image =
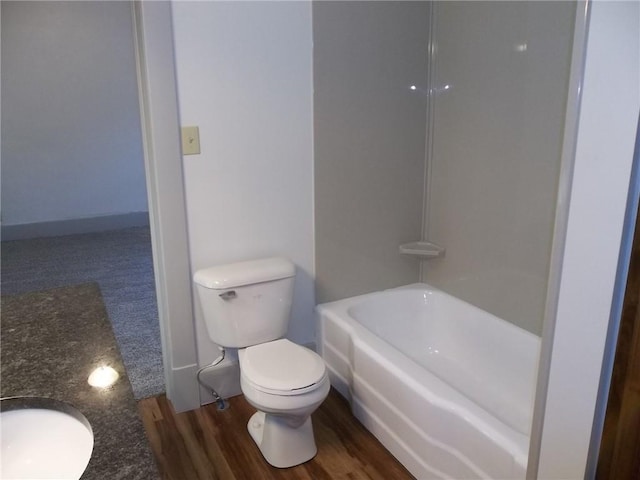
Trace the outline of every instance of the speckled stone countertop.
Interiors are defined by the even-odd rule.
[[[160,479],[145,433],[125,370],[111,328],[98,286],[94,283],[39,292],[3,297],[0,322],[1,354],[1,376],[0,393],[1,397],[26,396],[48,397],[71,404],[83,413],[91,425],[94,436],[94,445],[91,459],[82,477],[87,480],[120,479]],[[118,381],[109,389],[101,389],[90,386],[87,381],[90,373],[100,365],[110,365],[120,374]]]

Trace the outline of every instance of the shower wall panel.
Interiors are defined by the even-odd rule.
[[[567,2],[435,2],[434,30],[433,137],[430,179],[427,184],[429,202],[426,234],[430,240],[446,248],[446,258],[426,262],[424,280],[466,301],[537,334],[541,332],[554,219],[572,41],[575,5]]]
[[[413,282],[419,280],[419,261],[399,256],[399,244],[419,239],[421,234],[425,155],[429,5],[425,2],[313,2],[314,77],[314,134],[316,299],[319,303]]]

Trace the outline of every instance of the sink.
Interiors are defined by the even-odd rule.
[[[14,397],[0,400],[0,455],[1,461],[0,478],[15,479],[79,479],[89,463],[93,447],[93,434],[90,424],[80,411],[66,403],[51,399],[38,397]]]

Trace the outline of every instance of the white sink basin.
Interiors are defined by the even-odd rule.
[[[0,400],[0,451],[1,465],[0,478],[13,479],[79,479],[89,462],[93,448],[93,433],[88,421],[78,410],[68,404],[51,399],[32,397],[18,397]]]

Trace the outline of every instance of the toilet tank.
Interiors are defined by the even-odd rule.
[[[287,331],[292,302],[295,270],[294,264],[285,258],[275,257],[270,258],[216,266],[197,271],[194,276],[194,280],[208,334],[212,341],[224,347],[243,348],[284,337]]]

